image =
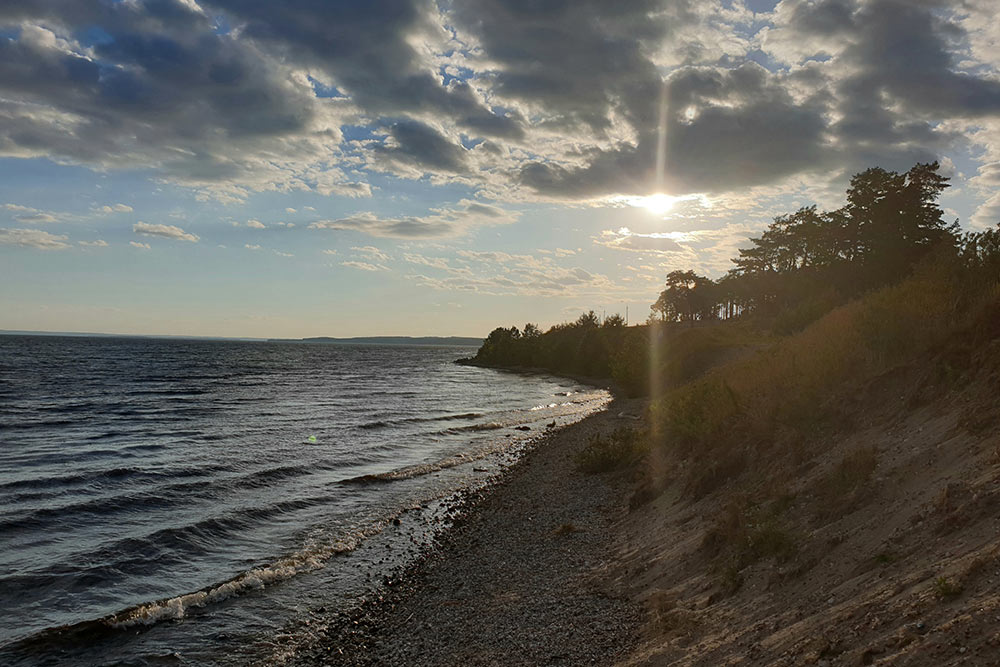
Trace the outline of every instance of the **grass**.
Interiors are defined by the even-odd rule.
[[[629,466],[641,458],[648,451],[647,439],[642,432],[636,429],[625,427],[621,427],[606,435],[595,435],[591,437],[586,447],[577,455],[576,460],[579,469],[588,474],[597,474],[621,469]]]
[[[786,525],[781,516],[786,505],[784,501],[761,504],[754,503],[745,496],[731,500],[717,517],[713,525],[706,534],[703,544],[723,564],[719,569],[721,588],[728,593],[734,593],[742,584],[742,570],[759,561],[770,558],[780,562],[787,562],[799,553],[799,537]]]
[[[696,456],[710,465],[732,457],[724,451],[781,444],[783,433],[813,434],[833,415],[834,399],[862,381],[907,360],[948,336],[956,326],[956,288],[952,282],[923,275],[875,292],[829,312],[802,331],[751,357],[713,370],[701,378],[667,392],[652,403],[650,411],[654,440],[683,458]],[[847,462],[841,479],[834,484],[851,486],[871,472],[870,456],[866,454],[856,461]]]
[[[895,552],[888,551],[878,553],[873,559],[876,564],[884,566],[894,563],[898,560],[898,556]]]
[[[566,523],[561,525],[554,530],[554,534],[559,536],[563,536],[575,533],[579,530],[573,523]]]
[[[959,583],[954,582],[943,576],[938,576],[933,583],[933,589],[936,596],[941,599],[946,599],[958,596],[963,592],[963,588]]]
[[[834,500],[856,492],[866,487],[878,464],[878,449],[874,446],[859,448],[845,455],[841,461],[824,479],[822,483],[821,495],[830,500]]]

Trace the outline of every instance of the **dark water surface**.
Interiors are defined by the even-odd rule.
[[[550,376],[524,376],[452,364],[470,348],[373,346],[0,335],[0,664],[243,664],[256,660],[278,662],[295,647],[287,630],[319,606],[342,607],[366,592],[381,572],[415,554],[423,525],[435,523],[444,498],[496,475],[547,424],[573,422],[607,404],[607,393]]]

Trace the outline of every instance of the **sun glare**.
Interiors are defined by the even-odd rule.
[[[642,198],[641,205],[653,214],[662,215],[668,212],[672,209],[677,198],[666,194],[658,193]]]

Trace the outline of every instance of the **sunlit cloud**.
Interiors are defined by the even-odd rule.
[[[198,242],[200,237],[194,234],[186,232],[177,226],[160,224],[149,224],[141,221],[133,224],[133,232],[146,236],[153,236],[176,240],[191,242]]]
[[[340,264],[346,267],[370,272],[387,271],[391,270],[388,267],[367,262],[357,261],[345,261]]]
[[[66,242],[69,238],[65,235],[55,235],[41,230],[29,229],[16,229],[0,228],[0,244],[45,250],[60,250],[72,247]]]

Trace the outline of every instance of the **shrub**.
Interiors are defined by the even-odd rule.
[[[646,439],[642,433],[635,429],[622,427],[607,435],[595,435],[591,437],[587,445],[576,457],[578,466],[583,472],[593,474],[613,471],[629,466],[640,458],[647,450]]]

